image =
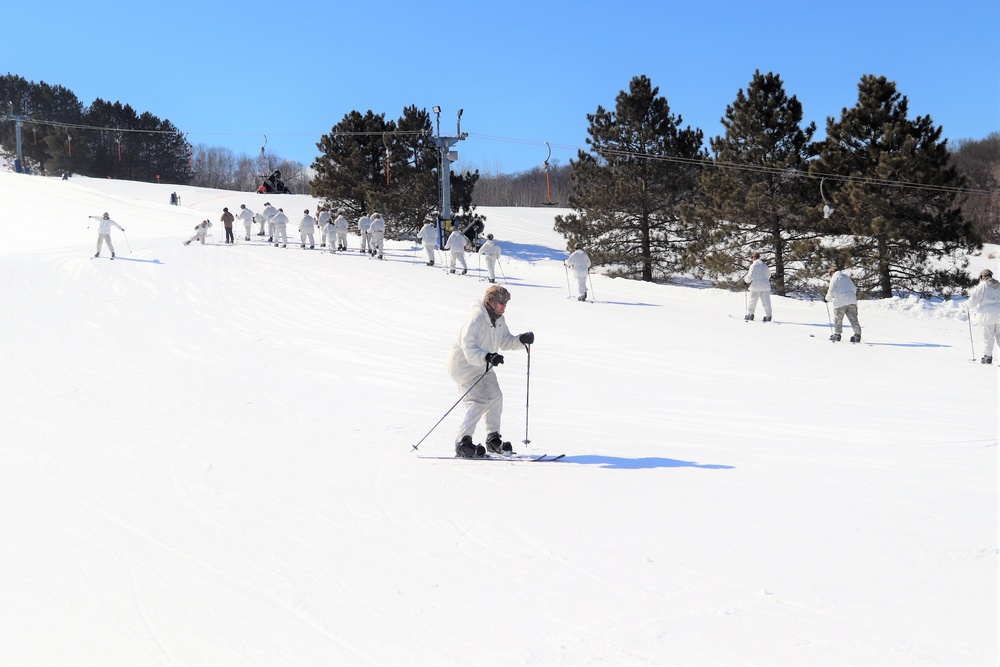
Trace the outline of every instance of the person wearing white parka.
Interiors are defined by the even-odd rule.
[[[371,219],[371,223],[369,228],[370,240],[370,255],[377,256],[380,260],[384,258],[384,234],[386,229],[385,222],[380,213],[374,213]]]
[[[466,274],[468,269],[466,261],[465,254],[468,242],[468,237],[463,234],[456,225],[451,233],[447,241],[446,250],[449,250],[449,273],[455,274],[458,262],[462,265],[462,275]]]
[[[336,242],[336,251],[348,251],[347,238],[349,227],[348,219],[343,215],[343,211],[339,209],[338,215],[334,222]]]
[[[88,216],[92,219],[99,221],[99,226],[95,257],[99,257],[102,247],[102,243],[106,244],[111,254],[112,260],[115,256],[115,251],[111,240],[110,231],[112,226],[116,227],[124,232],[125,230],[116,222],[110,218],[108,213],[104,212],[102,216]]]
[[[984,364],[992,364],[992,355],[994,344],[1000,344],[1000,283],[994,278],[991,269],[985,269],[981,271],[979,284],[970,291],[968,303],[970,322],[981,327],[984,346],[984,354],[980,361]]]
[[[437,244],[438,233],[436,223],[436,211],[432,218],[427,220],[418,233],[417,237],[420,241],[427,255],[426,266],[434,266],[435,261],[434,254]]]
[[[245,204],[240,204],[240,211],[236,217],[242,221],[245,229],[245,240],[249,242],[252,232],[252,228],[254,217],[253,211],[247,208]]]
[[[743,279],[748,286],[750,295],[745,320],[753,321],[758,299],[762,303],[765,315],[762,321],[770,322],[772,318],[772,311],[770,297],[771,288],[770,283],[770,271],[767,265],[761,260],[758,251],[751,254],[752,262],[746,275]]]
[[[831,340],[836,343],[841,340],[843,320],[846,314],[854,332],[850,339],[852,343],[860,342],[862,332],[858,317],[857,296],[857,288],[849,276],[836,266],[830,266],[829,273],[831,278],[825,301],[831,304],[834,310],[833,320],[834,330]]]
[[[495,265],[502,253],[500,246],[495,242],[492,234],[487,234],[487,241],[480,247],[479,252],[486,260],[488,275],[488,282],[495,283]]]
[[[526,332],[516,336],[511,334],[504,317],[510,294],[503,286],[493,285],[487,289],[481,302],[474,303],[471,311],[445,361],[446,370],[462,392],[466,413],[456,435],[456,457],[472,458],[484,456],[487,449],[494,454],[511,455],[512,448],[509,442],[503,442],[499,433],[504,399],[493,369],[504,363],[500,350],[514,350],[534,343],[534,333]],[[484,420],[487,432],[486,448],[474,444],[472,438],[479,420]]]
[[[568,257],[564,265],[573,271],[578,283],[578,295],[577,299],[580,301],[586,301],[587,295],[587,281],[591,264],[591,260],[585,251],[581,243],[576,243],[574,252]]]

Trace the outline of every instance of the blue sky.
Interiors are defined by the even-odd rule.
[[[470,137],[458,145],[461,166],[511,173],[539,166],[546,157],[545,141],[553,146],[552,162],[566,164],[586,142],[587,114],[609,106],[635,75],[646,74],[685,124],[701,128],[707,137],[721,133],[720,117],[757,70],[780,73],[788,93],[798,97],[823,137],[826,118],[854,105],[862,74],[885,75],[909,98],[911,116],[930,115],[948,139],[983,138],[1000,128],[1000,1],[975,0],[946,3],[930,0],[811,2],[612,0],[469,2],[381,2],[176,0],[169,3],[0,0],[5,29],[0,45],[0,71],[70,88],[86,106],[98,98],[126,103],[176,124],[192,141],[257,156],[266,134],[269,151],[310,165],[317,154],[316,142],[351,110],[373,111],[395,120],[407,105],[442,106],[442,133],[453,134],[457,110],[464,109],[462,128]]]

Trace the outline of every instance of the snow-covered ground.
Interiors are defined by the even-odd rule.
[[[467,277],[425,267],[410,243],[389,242],[383,263],[354,252],[339,256],[253,242],[222,245],[221,209],[263,206],[260,195],[73,177],[69,181],[0,173],[5,240],[0,249],[0,663],[96,663],[565,664],[570,663],[997,664],[997,368],[970,362],[982,354],[978,330],[972,341],[963,303],[898,299],[860,304],[864,344],[830,344],[825,305],[774,297],[775,323],[743,323],[744,294],[593,277],[594,304],[571,301],[551,209],[482,209],[505,253],[501,281],[513,292],[507,318],[513,331],[534,330],[529,377],[526,353],[510,352],[498,373],[505,394],[504,433],[522,452],[567,454],[561,463],[420,460],[412,449],[459,397],[442,364],[471,303],[485,291],[476,255]],[[93,259],[97,215],[106,211],[127,230],[112,232],[119,259]],[[460,407],[423,441],[421,454],[450,456]],[[289,213],[291,238],[309,196],[271,197]],[[205,216],[215,222],[212,245],[181,244]],[[969,268],[998,267],[994,246]]]

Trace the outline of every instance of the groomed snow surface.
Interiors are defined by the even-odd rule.
[[[566,453],[557,464],[419,459],[413,448],[460,396],[442,366],[470,307],[487,289],[475,254],[466,277],[427,267],[412,243],[388,241],[385,262],[359,255],[356,235],[346,255],[300,249],[296,229],[303,210],[318,203],[308,196],[270,196],[290,216],[288,249],[253,241],[222,245],[221,207],[262,209],[264,195],[72,177],[69,181],[1,173],[4,237],[0,253],[0,536],[0,663],[649,664],[997,664],[997,368],[971,362],[982,354],[978,329],[971,338],[964,303],[893,299],[860,303],[863,344],[831,343],[825,304],[774,297],[774,323],[743,322],[745,294],[687,285],[657,285],[593,276],[593,304],[573,301],[562,264],[565,242],[551,230],[555,209],[480,209],[505,252],[500,280],[513,294],[506,316],[512,331],[537,334],[530,353],[511,351],[497,372],[505,395],[503,435],[522,453]],[[418,453],[450,457],[461,406],[424,440]],[[93,259],[98,215],[107,211],[127,232],[111,231],[119,257]],[[203,217],[215,223],[209,245],[181,245]],[[997,267],[995,246],[969,268]]]

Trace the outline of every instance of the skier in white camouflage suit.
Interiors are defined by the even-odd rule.
[[[242,221],[245,229],[245,240],[249,242],[252,232],[252,226],[255,217],[253,211],[247,208],[245,204],[240,204],[240,211],[236,217]]]
[[[487,234],[487,241],[483,244],[479,250],[480,255],[485,257],[486,261],[488,276],[488,282],[495,283],[495,265],[502,254],[502,250],[499,245],[495,243],[494,238],[492,234]]]
[[[971,322],[982,327],[982,337],[984,345],[984,354],[980,362],[984,364],[992,364],[992,355],[994,344],[1000,344],[1000,283],[994,278],[991,269],[985,269],[980,272],[980,283],[969,292],[968,304]]]
[[[102,247],[102,243],[106,244],[111,254],[112,260],[115,256],[115,251],[111,240],[110,233],[111,226],[115,226],[124,233],[124,229],[116,222],[110,218],[108,213],[104,212],[102,216],[88,216],[92,219],[99,221],[99,226],[95,257],[99,257]]]
[[[371,220],[371,224],[369,228],[371,249],[370,252],[371,256],[376,256],[380,260],[384,259],[384,236],[386,228],[384,219],[380,213],[373,213]]]
[[[862,332],[858,317],[857,294],[857,288],[849,276],[836,266],[830,266],[829,271],[831,278],[825,301],[832,304],[834,311],[833,318],[834,332],[831,336],[831,341],[836,342],[841,340],[844,316],[846,315],[854,332],[850,339],[852,343],[860,342]]]
[[[462,266],[461,274],[466,275],[468,269],[465,255],[469,238],[461,232],[458,227],[455,227],[448,238],[445,249],[449,251],[449,273],[455,274],[459,262]]]
[[[436,211],[425,223],[419,231],[417,237],[420,241],[427,255],[426,266],[434,266],[435,260],[434,254],[437,246],[438,233],[436,223]]]
[[[568,257],[564,265],[573,271],[578,283],[578,301],[586,301],[587,295],[587,281],[591,264],[591,260],[584,250],[581,243],[576,243],[574,252]]]
[[[765,314],[763,320],[769,323],[772,319],[772,310],[770,296],[771,289],[770,284],[770,271],[768,266],[761,260],[759,252],[753,252],[751,256],[752,262],[743,280],[748,286],[750,295],[745,320],[753,321],[758,299],[762,304]]]
[[[516,336],[510,333],[504,315],[511,294],[503,286],[493,285],[487,289],[482,302],[476,302],[446,358],[446,369],[463,393],[466,413],[456,435],[456,457],[472,458],[485,455],[487,450],[493,454],[512,455],[512,448],[509,442],[503,442],[500,433],[503,398],[494,370],[505,361],[499,350],[512,350],[534,343],[533,332],[526,332]],[[484,420],[487,432],[486,448],[474,444],[472,438],[479,420]]]

